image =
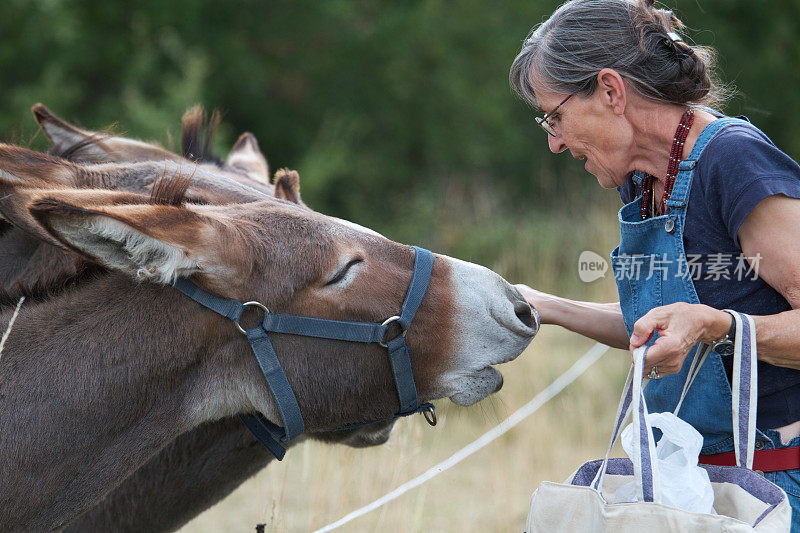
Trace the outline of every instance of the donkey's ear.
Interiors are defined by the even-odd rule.
[[[31,182],[16,183],[0,178],[0,215],[6,220],[21,230],[38,239],[58,247],[65,248],[64,244],[52,236],[32,215],[28,208],[30,204],[45,196],[52,195],[68,195],[80,194],[82,200],[86,205],[127,204],[140,204],[149,202],[149,197],[144,195],[126,192],[119,192],[100,189],[93,190],[59,189],[41,185],[37,189]]]
[[[44,154],[20,147],[6,144],[0,144],[0,180],[18,186],[26,186],[39,187],[46,186],[51,188],[69,186],[77,185],[77,170],[76,165],[57,157]]]
[[[220,240],[219,227],[213,220],[184,206],[143,204],[133,205],[115,205],[115,193],[111,193],[102,204],[95,199],[88,200],[81,190],[48,194],[32,202],[29,207],[32,216],[50,233],[67,247],[105,266],[125,272],[134,277],[167,284],[179,277],[201,272],[212,277],[226,269],[221,263],[218,244]]]
[[[27,208],[29,203],[38,196],[37,190],[16,185],[0,177],[0,216],[8,222],[37,239],[62,248],[65,246],[51,236],[31,215]]]
[[[59,154],[64,153],[72,147],[77,146],[90,140],[99,141],[102,137],[99,133],[85,131],[65,121],[50,111],[47,107],[39,102],[30,108],[37,122],[53,145],[54,152]],[[91,142],[92,146],[86,146],[85,151],[97,151],[100,156],[103,152]]]
[[[248,132],[244,132],[238,139],[232,148],[225,162],[229,166],[242,171],[251,176],[256,180],[268,184],[269,182],[269,169],[267,161],[260,149],[257,141],[254,135]]]
[[[186,161],[181,157],[157,145],[113,135],[108,131],[93,132],[81,129],[67,122],[54,114],[42,104],[38,103],[31,108],[35,118],[49,139],[53,144],[52,153],[74,162],[83,163],[161,161],[165,160]]]
[[[282,169],[276,172],[274,182],[276,198],[287,200],[300,205],[305,205],[302,201],[300,196],[299,175],[296,171],[286,169]]]

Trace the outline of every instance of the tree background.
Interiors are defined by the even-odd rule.
[[[194,102],[223,111],[225,121],[215,144],[223,156],[241,131],[254,132],[273,170],[285,166],[299,170],[304,199],[319,211],[357,221],[404,242],[416,242],[497,268],[505,275],[546,285],[577,260],[578,246],[551,233],[585,234],[593,209],[615,210],[615,192],[599,190],[593,177],[568,156],[553,157],[528,108],[511,93],[507,71],[529,29],[553,11],[558,2],[510,0],[501,5],[478,1],[412,0],[401,2],[351,0],[243,1],[142,1],[6,0],[0,8],[0,79],[4,98],[0,99],[0,133],[7,140],[45,149],[43,135],[31,141],[36,129],[28,110],[38,100],[66,119],[95,130],[115,123],[118,132],[167,145],[180,136],[179,117]],[[800,156],[800,67],[800,3],[795,0],[674,0],[667,2],[689,26],[692,40],[719,49],[721,78],[738,89],[738,96],[724,109],[730,114],[746,114],[792,157]],[[530,270],[553,272],[541,279]]]

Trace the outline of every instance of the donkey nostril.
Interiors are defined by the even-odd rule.
[[[515,313],[518,318],[522,322],[529,328],[534,329],[538,327],[536,319],[534,318],[531,306],[527,302],[523,301],[517,300],[514,304]]]
[[[501,374],[497,374],[499,375],[499,380],[494,391],[492,392],[496,393],[500,391],[502,389],[504,382],[503,376]]]

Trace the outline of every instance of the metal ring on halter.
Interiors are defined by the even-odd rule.
[[[648,376],[649,379],[659,379],[660,377],[658,371],[657,366],[653,366]]]
[[[436,426],[437,422],[438,422],[437,417],[435,412],[435,408],[432,404],[424,408],[421,412],[430,426]]]
[[[266,313],[270,312],[268,308],[259,302],[255,301],[249,301],[242,304],[245,309],[251,307],[258,307]],[[238,321],[234,321],[235,325],[242,334],[246,334],[246,330],[242,327]]]
[[[395,315],[385,320],[381,325],[382,326],[386,326],[392,323],[393,322],[399,322],[401,317],[397,315]],[[382,341],[381,340],[378,344],[384,348],[388,348],[388,345]],[[405,338],[406,331],[407,330],[402,330],[402,334]]]

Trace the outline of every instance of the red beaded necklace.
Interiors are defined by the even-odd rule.
[[[666,202],[671,195],[678,172],[679,164],[683,157],[683,150],[684,144],[694,120],[694,110],[690,108],[685,111],[677,128],[672,145],[665,183],[664,190],[662,197],[658,214],[664,214],[666,210]],[[641,212],[642,220],[649,218],[652,204],[655,212],[654,197],[653,199],[655,178],[651,175],[647,174],[644,179],[641,206]],[[657,215],[654,211],[653,216]]]

